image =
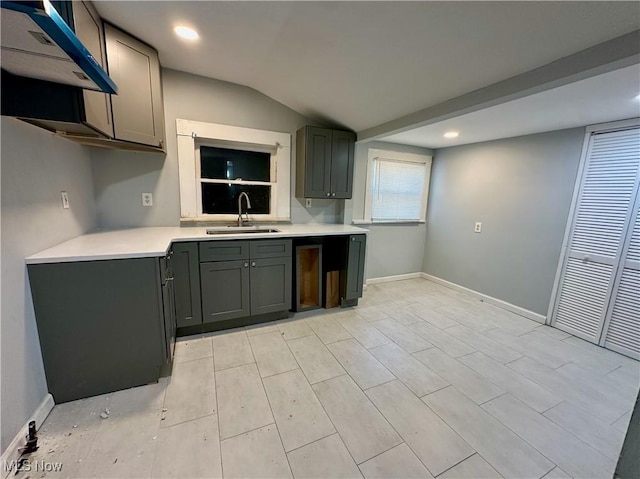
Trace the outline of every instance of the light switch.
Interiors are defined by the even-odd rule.
[[[153,204],[153,197],[152,193],[142,193],[142,205],[145,207],[151,207]]]
[[[63,209],[69,209],[70,207],[68,195],[69,194],[65,191],[61,191],[61,200]]]
[[[312,206],[312,199],[310,198],[306,198],[305,201],[305,206],[308,208]]]
[[[482,223],[480,222],[475,222],[474,232],[477,233],[481,233],[482,227]]]

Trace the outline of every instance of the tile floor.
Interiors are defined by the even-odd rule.
[[[31,473],[31,477],[184,478],[267,478],[286,477],[307,478],[542,478],[611,478],[640,382],[640,363],[421,278],[369,286],[358,308],[297,314],[294,319],[242,329],[179,339],[172,376],[156,384],[56,406],[40,430],[40,449],[31,460],[62,464],[61,472]],[[108,407],[108,419],[99,416]]]

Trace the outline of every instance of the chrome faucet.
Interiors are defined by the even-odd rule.
[[[251,209],[251,205],[250,200],[247,193],[245,192],[241,192],[238,198],[238,218],[237,222],[239,227],[243,227],[242,210],[242,198],[245,197],[246,199],[247,206],[247,210]],[[248,211],[244,213],[246,214],[246,220],[244,221],[249,221],[248,215]]]

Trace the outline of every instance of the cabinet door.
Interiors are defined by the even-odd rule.
[[[200,274],[198,250],[198,244],[194,242],[189,243],[175,243],[172,248],[173,253],[172,261],[174,276],[174,283],[177,324],[178,327],[183,327],[195,325],[202,323],[202,317],[200,287]]]
[[[175,341],[176,330],[174,292],[174,285],[173,280],[167,280],[162,287],[163,308],[165,332],[165,355],[168,362],[172,361]]]
[[[347,263],[346,281],[345,300],[352,300],[362,297],[364,278],[364,268],[366,248],[366,235],[351,235],[349,239]]]
[[[118,95],[111,95],[114,130],[114,135],[116,139],[163,147],[164,139],[164,126],[159,63],[157,52],[149,46],[133,38],[121,31],[107,24],[105,28],[106,44],[109,74],[118,87]]]
[[[250,315],[249,284],[249,263],[247,259],[237,261],[229,261],[202,263],[200,267],[203,323],[206,323],[248,316]]]
[[[325,198],[330,196],[331,180],[331,155],[332,131],[328,129],[313,127],[307,127],[306,131],[305,168],[305,187],[304,196],[308,198]]]
[[[350,199],[352,196],[352,191],[354,160],[354,153],[355,135],[350,132],[334,130],[332,134],[331,174],[331,185],[330,189],[332,198],[345,199]]]
[[[89,3],[81,2],[73,2],[73,10],[75,33],[99,64],[106,70],[106,58],[103,27],[102,22],[94,8]],[[86,123],[109,137],[113,137],[113,129],[109,96],[107,94],[83,89],[83,95]]]
[[[285,257],[265,259],[251,260],[251,315],[291,310],[291,257]]]

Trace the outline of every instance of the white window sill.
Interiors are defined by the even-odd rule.
[[[380,221],[376,221],[360,219],[353,219],[352,222],[353,225],[411,225],[422,224],[426,223],[426,220],[396,220]]]

